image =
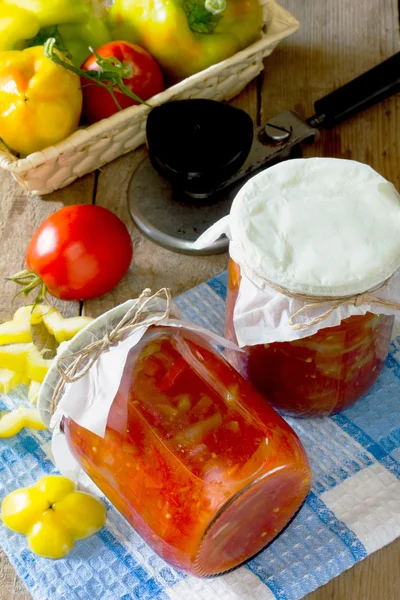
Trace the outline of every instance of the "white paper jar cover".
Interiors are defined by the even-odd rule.
[[[241,280],[233,318],[236,335],[240,346],[249,346],[279,341],[288,341],[311,336],[320,329],[339,325],[342,320],[354,315],[363,315],[369,312],[380,314],[398,314],[395,304],[400,302],[400,196],[393,185],[367,165],[350,160],[326,158],[288,160],[263,171],[245,184],[234,200],[230,214],[204,233],[196,243],[197,248],[206,245],[224,233],[230,238],[229,256],[240,266]],[[334,302],[328,303],[331,297],[343,298],[343,302],[322,321],[299,329],[290,324],[291,317],[306,305],[313,304],[313,297],[318,297],[320,305],[309,308],[297,316],[296,324],[311,323],[330,307],[334,309]],[[367,291],[392,305],[368,303],[371,298],[352,298]],[[306,299],[292,298],[275,288],[282,288],[291,294],[311,297]],[[322,305],[321,297],[328,297]],[[380,287],[388,279],[387,285]]]
[[[43,382],[38,399],[38,411],[43,422],[53,430],[57,427],[64,416],[70,417],[79,425],[100,436],[104,435],[109,411],[116,394],[129,351],[139,342],[151,324],[176,328],[183,328],[200,333],[216,346],[223,346],[237,350],[236,345],[197,325],[180,320],[180,311],[172,302],[168,311],[171,315],[166,317],[167,303],[162,296],[163,289],[152,296],[143,294],[139,299],[132,299],[106,312],[91,322],[68,342],[64,342],[60,347],[57,356]],[[61,378],[58,362],[69,361],[71,355],[80,352],[90,345],[99,343],[114,330],[121,320],[127,317],[128,312],[147,301],[145,319],[139,322],[137,327],[117,343],[112,344],[103,351],[92,367],[85,375],[74,382],[65,384],[62,393],[56,403],[56,410],[52,411],[52,399]],[[151,323],[147,322],[147,315],[156,318],[156,322]],[[87,365],[85,360],[77,371],[79,372]]]
[[[80,352],[89,345],[97,344],[113,331],[116,327],[138,303],[141,299],[133,299],[115,307],[92,321],[71,340],[60,345],[57,355],[42,384],[38,400],[38,409],[41,420],[53,431],[52,447],[54,460],[57,467],[64,475],[69,477],[86,489],[95,493],[96,488],[79,466],[70,451],[60,427],[63,418],[68,417],[74,420],[77,424],[102,437],[105,432],[108,416],[119,386],[129,351],[140,341],[150,325],[145,322],[120,341],[104,351],[85,376],[72,383],[65,384],[53,412],[52,400],[61,378],[57,362],[67,360],[71,365],[70,355]],[[180,311],[173,303],[170,307],[170,316],[162,318],[167,309],[167,302],[163,299],[161,290],[151,298],[145,310],[157,318],[157,325],[175,328],[184,328],[201,334],[215,346],[237,349],[236,345],[197,325],[180,320]],[[78,371],[86,365],[85,361]],[[146,301],[148,294],[142,300]]]

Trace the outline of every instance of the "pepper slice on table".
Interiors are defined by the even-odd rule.
[[[152,0],[115,0],[109,14],[109,24],[113,39],[123,39],[140,45],[152,55],[172,82],[183,79],[231,56],[252,43],[261,37],[262,21],[261,9],[258,0],[193,0],[160,0],[156,3]]]
[[[42,422],[39,417],[36,410],[31,408],[27,408],[22,405],[18,408],[5,414],[0,417],[0,438],[9,438],[15,436],[25,427],[38,430],[43,430],[47,428]]]
[[[20,385],[29,385],[30,381],[28,377],[20,373],[15,372],[9,369],[4,368],[0,368],[0,394],[7,394],[11,391]]]
[[[77,129],[82,109],[82,95],[79,76],[57,65],[44,55],[43,47],[39,46],[19,51],[4,52],[0,54],[0,138],[12,149],[20,154],[27,155],[59,142],[66,138]]]
[[[41,383],[46,375],[52,363],[52,359],[48,359],[44,358],[36,346],[32,343],[12,344],[0,346],[0,368],[8,369]]]
[[[103,527],[106,517],[106,509],[104,504],[96,498],[84,492],[76,491],[73,482],[63,476],[49,475],[39,480],[33,487],[18,489],[8,495],[2,502],[1,512],[3,523],[11,530],[27,535],[28,545],[32,551],[42,557],[56,559],[64,557],[72,550],[75,541],[91,536]]]

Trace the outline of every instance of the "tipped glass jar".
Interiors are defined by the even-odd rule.
[[[129,352],[118,391],[111,406],[104,437],[92,433],[69,418],[64,419],[63,428],[70,450],[82,468],[150,546],[167,561],[176,567],[200,577],[217,574],[233,568],[258,552],[286,526],[303,502],[311,486],[311,472],[303,446],[291,428],[209,343],[206,336],[181,326],[152,326]]]

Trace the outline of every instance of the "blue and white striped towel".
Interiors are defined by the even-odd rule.
[[[400,337],[392,343],[386,367],[371,392],[359,403],[339,415],[321,419],[289,421],[302,439],[310,458],[314,476],[313,488],[305,504],[289,527],[264,551],[245,565],[226,575],[209,580],[199,580],[176,571],[159,558],[128,525],[115,509],[109,506],[107,526],[96,535],[78,543],[72,553],[65,559],[56,562],[35,557],[26,547],[25,537],[0,526],[0,543],[35,600],[214,600],[297,600],[327,582],[367,556],[400,536]],[[24,429],[17,437],[0,441],[0,499],[15,488],[32,484],[40,477],[54,471],[50,458],[50,434]],[[176,300],[185,318],[222,334],[227,276],[223,274],[189,291]],[[20,401],[15,395],[1,398],[1,410],[8,409]]]

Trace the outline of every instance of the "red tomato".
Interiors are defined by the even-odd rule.
[[[84,300],[100,296],[114,288],[129,268],[133,252],[132,243],[127,228],[117,216],[107,209],[93,205],[74,205],[57,211],[44,221],[35,233],[26,251],[26,262],[29,270],[40,276],[47,289],[53,296],[66,300]]]
[[[155,60],[147,51],[136,45],[122,41],[114,41],[101,46],[96,52],[103,58],[115,57],[122,63],[130,76],[123,79],[125,85],[142,100],[146,100],[164,90],[163,76],[159,67]],[[118,112],[118,108],[108,90],[95,84],[85,81],[82,77],[83,105],[83,112],[92,124]],[[122,109],[126,108],[139,103],[115,88],[114,92]],[[82,65],[82,70],[101,70],[93,53]]]

